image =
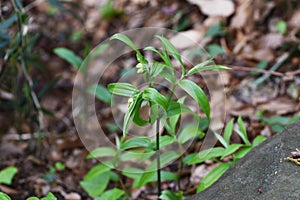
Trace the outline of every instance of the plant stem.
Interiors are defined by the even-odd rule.
[[[120,178],[119,176],[119,181],[123,190],[124,190],[125,195],[128,200],[130,200],[130,198],[129,194],[128,194],[124,183],[121,176]]]
[[[19,64],[24,76],[25,77],[30,89],[30,93],[33,104],[37,112],[38,118],[38,132],[39,136],[38,137],[37,153],[39,156],[41,149],[41,135],[44,130],[43,115],[42,108],[39,101],[38,97],[34,90],[33,81],[27,70],[26,66],[27,64],[25,60],[24,55],[26,51],[26,33],[24,33],[23,18],[22,20],[23,15],[23,11],[16,6],[15,0],[11,1],[15,11],[16,12],[18,13],[18,20],[17,22],[19,27],[20,41],[20,48],[22,53],[20,53],[20,59]]]
[[[161,193],[161,178],[160,161],[160,153],[159,136],[159,131],[160,125],[159,127],[160,121],[159,117],[156,122],[156,146],[157,162],[157,182],[158,196],[158,200]]]
[[[178,165],[178,182],[177,180],[178,187],[178,191],[182,190],[181,189],[180,180],[181,174],[182,176],[183,162],[183,151],[182,144],[178,143],[180,152],[180,156],[181,154],[180,159]]]

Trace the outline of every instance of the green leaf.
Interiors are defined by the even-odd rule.
[[[172,135],[175,135],[175,132],[176,126],[180,117],[181,111],[180,114],[175,115],[171,116],[169,116],[170,127],[172,132]],[[177,102],[181,104],[183,104],[185,100],[186,96],[181,97],[180,100],[179,98]],[[170,105],[169,106],[170,108]],[[181,107],[180,108],[181,110]]]
[[[149,121],[152,126],[157,120],[159,116],[159,105],[157,104],[152,104],[150,108],[150,114]]]
[[[227,31],[225,30],[224,29],[222,25],[222,23],[217,23],[219,24],[209,27],[209,28],[205,34],[204,38],[205,37],[209,37],[222,36],[226,35]]]
[[[125,43],[126,44],[135,51],[137,52],[139,51],[132,41],[125,35],[120,33],[118,33],[116,34],[111,37],[110,36],[110,40],[116,39],[121,41]]]
[[[178,196],[171,191],[169,190],[163,190],[160,196],[159,195],[159,199],[164,200],[181,200],[181,198],[182,197]]]
[[[235,130],[237,133],[242,139],[246,145],[251,145],[250,140],[249,142],[247,132],[245,126],[241,117],[239,117],[238,120],[239,131],[238,129]]]
[[[206,114],[207,118],[210,118],[210,107],[209,102],[207,97],[201,88],[191,80],[184,79],[179,81],[178,85],[194,99],[196,100],[198,104],[205,114]]]
[[[49,192],[48,192],[47,196],[40,199],[43,200],[57,200],[57,199],[54,195],[53,193]]]
[[[18,18],[17,13],[13,13],[9,18],[5,20],[0,23],[0,30],[4,30],[9,28],[13,23],[17,21]]]
[[[174,138],[168,135],[162,135],[164,136],[160,136],[159,139],[159,144],[160,148],[162,148],[171,144],[174,142]],[[153,150],[155,150],[156,146],[156,141],[152,141],[152,144],[151,145]]]
[[[160,39],[162,42],[163,50],[165,59],[163,59],[167,65],[168,65],[174,69],[174,68],[171,62],[168,54],[167,53],[167,52],[171,54],[178,62],[179,60],[179,62],[181,66],[182,74],[181,76],[183,77],[185,74],[185,70],[184,65],[182,61],[181,57],[178,51],[172,43],[168,40],[162,36],[160,36],[156,35],[156,37]],[[174,72],[173,73],[174,75]]]
[[[133,101],[129,106],[129,108],[124,117],[123,128],[123,136],[127,135],[129,124],[132,119],[133,121],[134,115],[136,119],[135,121],[138,122],[137,120],[139,117],[139,111],[141,104],[143,100],[142,97],[142,93],[140,92],[139,94],[133,97]],[[141,122],[143,122],[142,120],[141,118]]]
[[[103,163],[101,163],[97,165],[90,169],[88,173],[85,175],[84,180],[85,181],[87,181],[93,179],[98,176],[108,171],[110,171],[111,167],[110,167]]]
[[[158,54],[162,59],[168,67],[173,69],[173,66],[170,59],[168,55],[164,55],[158,51],[155,47],[149,46],[143,49],[145,50],[149,50],[154,52]]]
[[[201,181],[199,185],[198,184],[197,193],[198,193],[204,190],[210,186],[222,176],[233,164],[233,162],[229,163],[222,163],[216,167],[211,170]]]
[[[174,73],[172,73],[172,69],[168,68],[170,67],[166,68],[166,67],[160,72],[160,76],[161,76],[171,83],[174,84],[176,80]]]
[[[154,172],[145,172],[141,175],[137,176],[137,184],[134,184],[133,187],[138,186],[136,187],[140,188],[146,184],[150,182],[156,182],[157,180],[157,175],[156,171],[152,171]],[[166,171],[161,171],[161,181],[167,181],[174,180],[178,180],[178,176],[175,173]]]
[[[184,127],[179,134],[178,138],[178,142],[182,144],[186,143],[187,141],[196,137],[203,138],[205,135],[206,134],[201,131],[198,123],[191,123],[193,124],[189,124]]]
[[[157,104],[161,106],[166,110],[167,110],[168,104],[168,102],[166,98],[155,89],[153,88],[148,88],[144,90],[143,95],[143,99],[144,99],[150,102]]]
[[[198,64],[188,71],[185,76],[188,76],[196,73],[201,70],[201,68],[205,67],[206,66],[211,63],[213,63],[213,58],[210,58],[210,59],[203,62],[199,64]]]
[[[2,192],[0,192],[0,200],[11,200],[11,198],[6,194]]]
[[[143,49],[144,51],[149,50],[154,52],[160,56],[162,59],[163,57],[163,56],[156,48],[152,46],[147,46],[149,47],[146,47]]]
[[[115,9],[113,6],[113,2],[112,0],[108,0],[104,5],[99,8],[99,12],[100,11],[102,15],[102,19],[111,19],[115,18],[120,17],[124,14],[122,10]]]
[[[182,67],[183,65],[183,63],[180,55],[178,51],[172,43],[164,37],[157,35],[155,36],[158,38],[162,41],[162,44],[171,55],[177,60],[178,60]]]
[[[155,151],[147,152],[144,150],[135,150],[131,149],[133,150],[125,151],[120,157],[121,161],[125,162],[128,161],[133,161],[138,163],[142,162],[146,160],[149,160],[155,153]]]
[[[220,141],[222,145],[223,145],[226,149],[229,145],[219,133],[215,132],[214,133],[215,137],[219,140],[219,143]]]
[[[179,156],[177,152],[173,151],[167,151],[163,153],[160,156],[160,162],[161,168],[162,168],[170,162],[178,158]],[[157,169],[157,161],[156,159],[152,161],[152,163],[148,166],[146,171],[156,171]]]
[[[149,122],[149,118],[148,120],[143,120],[145,119],[141,118],[140,113],[140,109],[143,101],[142,94],[140,94],[136,100],[135,99],[134,97],[134,101],[137,101],[136,102],[135,106],[133,110],[132,120],[135,124],[139,126],[143,126],[147,124]]]
[[[254,146],[249,146],[244,148],[243,148],[236,153],[234,157],[235,160],[237,160],[245,156],[253,147]]]
[[[197,153],[191,154],[185,157],[184,159],[184,163],[190,165],[199,163],[203,162],[207,160],[211,160],[218,157],[222,156],[225,150],[224,148],[220,147],[215,147],[217,148],[212,148],[206,149]]]
[[[283,35],[285,34],[287,29],[287,25],[286,22],[281,20],[282,21],[278,21],[276,24],[276,28],[279,33]]]
[[[13,166],[9,166],[11,167],[8,167],[0,171],[0,184],[3,183],[9,185],[11,184],[14,176],[18,171],[19,170],[15,167]]]
[[[19,9],[23,9],[24,7],[20,0],[15,0],[15,2],[16,4]]]
[[[63,7],[62,3],[60,2],[62,1],[56,0],[46,0],[48,3],[58,8],[62,9]]]
[[[253,146],[255,147],[256,146],[267,139],[266,137],[259,135],[258,136],[257,135],[253,141]]]
[[[95,198],[95,200],[118,200],[121,196],[125,194],[125,192],[124,191],[117,188],[113,188],[113,189],[105,191],[100,197]]]
[[[4,48],[5,47],[9,44],[11,37],[11,36],[5,33],[3,33],[0,29],[0,48]],[[4,58],[4,55],[3,56]]]
[[[131,138],[127,140],[123,143],[122,142],[120,149],[121,147],[121,150],[131,149],[132,148],[145,147],[149,147],[151,144],[151,139],[149,137],[145,137],[141,136],[143,137],[137,137]]]
[[[151,172],[145,171],[147,172],[144,172],[139,180],[139,181],[137,185],[138,188],[142,188],[141,187],[151,181],[150,180],[155,174],[156,176],[156,171],[149,171]]]
[[[223,155],[225,149],[221,147],[214,147],[216,148],[212,148],[206,149],[202,151],[200,151],[198,155],[203,161],[212,159],[213,158],[219,157]]]
[[[88,60],[91,60],[95,58],[101,54],[103,52],[109,47],[109,44],[106,43],[104,44],[99,45],[94,49],[93,50],[88,56]]]
[[[95,84],[88,87],[87,92],[92,95],[97,96],[95,97],[102,101],[108,104],[112,103],[111,102],[111,93],[109,93],[109,91],[104,87],[100,85]]]
[[[151,67],[150,70],[150,75],[151,77],[155,77],[161,73],[161,72],[166,66],[165,64],[158,62],[154,62]]]
[[[232,154],[238,150],[238,149],[244,145],[241,144],[232,144],[228,146],[223,153],[222,157],[220,158],[222,159],[227,156]]]
[[[210,56],[213,57],[214,57],[220,54],[225,54],[226,52],[220,45],[216,44],[211,44],[207,46],[208,51]]]
[[[134,44],[126,35],[119,33],[114,35],[109,39],[111,40],[116,39],[121,41],[125,43],[126,44],[136,52],[136,55],[138,62],[145,64],[147,63],[147,62],[141,53]]]
[[[100,195],[103,193],[107,186],[110,180],[110,177],[108,172],[100,174],[99,175],[87,180],[84,180],[80,182],[81,187],[87,192],[89,196],[95,197]]]
[[[108,147],[101,147],[97,148],[90,152],[87,157],[88,159],[92,158],[105,157],[114,157],[116,155],[116,151],[112,148]]]
[[[233,129],[234,121],[232,118],[226,126],[224,130],[224,139],[227,144],[230,144],[230,139],[233,132]]]
[[[55,55],[56,53],[57,55],[65,60],[78,70],[79,70],[82,63],[82,59],[73,52],[71,50],[64,48],[55,48],[54,51]]]
[[[114,94],[122,96],[132,97],[140,92],[138,88],[135,86],[131,84],[127,83],[112,83],[108,85],[108,91]]]
[[[202,71],[218,70],[231,70],[231,68],[225,66],[219,65],[207,65],[209,66],[204,66],[200,68],[194,69],[195,68],[190,69],[194,71],[190,72],[191,71],[187,72],[190,74],[187,75],[186,73],[186,76],[196,73]],[[197,66],[198,65],[194,66],[197,67]]]
[[[30,197],[25,200],[41,200],[39,198],[35,197]],[[1,197],[1,194],[0,196]],[[3,199],[1,199],[1,200],[2,200]]]
[[[139,179],[144,172],[142,169],[138,168],[130,167],[131,168],[127,167],[129,168],[124,168],[121,172],[121,174],[132,179]]]
[[[184,106],[181,104],[177,102],[173,101],[171,101],[168,106],[167,113],[167,117],[169,118],[173,116],[177,116],[183,113]]]
[[[56,162],[55,165],[55,169],[63,171],[64,169],[65,171],[65,167],[66,168],[64,164],[60,162]]]

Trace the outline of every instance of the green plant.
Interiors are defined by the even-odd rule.
[[[268,125],[272,130],[273,131],[277,133],[282,131],[286,125],[297,122],[300,118],[299,114],[293,117],[280,116],[266,117],[264,116],[264,112],[263,110],[258,112],[257,111],[256,115],[260,120],[262,125]]]
[[[282,21],[278,21],[276,24],[276,28],[279,33],[283,35],[286,33],[287,27],[287,23],[286,22],[281,20]]]
[[[28,8],[23,5],[24,1],[16,0],[12,0],[4,2],[12,8],[11,12],[7,12],[9,16],[3,16],[1,11],[0,36],[0,55],[1,59],[0,76],[0,91],[6,95],[0,95],[0,109],[8,113],[7,118],[12,118],[13,125],[16,129],[18,133],[23,132],[22,125],[27,124],[31,133],[36,133],[37,142],[32,142],[30,146],[32,151],[35,150],[38,155],[40,148],[40,140],[41,136],[44,131],[44,122],[43,118],[45,113],[48,114],[52,112],[46,110],[40,103],[40,99],[54,86],[59,79],[59,77],[55,78],[51,81],[40,84],[39,80],[32,77],[31,72],[39,72],[40,75],[46,76],[45,70],[40,62],[40,54],[35,48],[39,38],[39,34],[31,31],[31,30],[27,28],[31,26],[30,21],[31,16],[27,13]],[[55,0],[50,1],[55,3]]]
[[[213,57],[221,54],[225,54],[226,52],[220,45],[216,44],[211,44],[207,46],[207,48],[209,55],[213,56]]]
[[[210,27],[205,34],[205,37],[211,37],[222,36],[226,35],[227,31],[225,29],[223,24],[221,23],[217,23],[219,24]]]
[[[40,199],[41,198],[33,197],[29,197],[25,199],[27,200],[57,200],[57,199],[50,191],[46,196]],[[0,199],[3,200],[11,200],[11,198],[6,194],[2,192],[0,192]]]
[[[99,8],[100,13],[102,14],[102,18],[105,19],[110,19],[122,16],[125,13],[121,10],[115,9],[113,6],[113,0],[108,0],[103,6]]]
[[[9,166],[11,167],[8,167],[0,171],[0,184],[3,183],[9,185],[12,183],[13,178],[18,171],[19,170],[15,167],[13,166]]]
[[[35,85],[29,73],[30,68],[36,60],[32,51],[32,47],[34,46],[37,39],[37,35],[32,35],[27,31],[29,16],[23,12],[23,6],[21,2],[17,0],[12,0],[10,2],[14,9],[13,13],[0,24],[0,34],[1,42],[0,46],[3,48],[0,53],[4,63],[0,73],[1,86],[0,84],[1,89],[11,95],[11,97],[6,99],[0,99],[1,103],[7,109],[12,109],[15,113],[15,126],[19,132],[20,131],[21,123],[26,121],[31,125],[33,130],[37,128],[39,132],[43,130],[43,114],[38,95],[35,91]]]
[[[229,68],[219,65],[212,64],[212,58],[195,66],[187,72],[180,55],[176,48],[165,38],[161,36],[155,36],[162,42],[162,50],[160,51],[152,46],[145,47],[143,51],[152,51],[158,55],[162,61],[151,61],[146,60],[142,53],[126,35],[120,34],[115,34],[110,38],[122,41],[135,51],[137,60],[137,73],[144,77],[148,87],[142,90],[134,85],[127,83],[112,83],[108,85],[108,90],[113,94],[128,97],[128,110],[124,117],[122,138],[115,136],[116,149],[105,147],[100,147],[89,153],[88,158],[108,157],[109,159],[97,165],[90,170],[81,183],[81,184],[91,196],[100,196],[105,194],[104,191],[110,180],[119,181],[122,188],[123,192],[118,191],[120,195],[129,196],[120,176],[113,172],[113,168],[118,167],[120,162],[124,162],[129,160],[139,162],[150,159],[151,163],[146,169],[134,168],[123,168],[120,174],[134,180],[132,187],[141,187],[150,182],[157,182],[158,194],[158,198],[167,199],[167,196],[173,196],[182,197],[182,193],[175,194],[170,191],[161,191],[161,182],[169,180],[179,181],[180,176],[175,173],[162,170],[169,162],[179,158],[179,175],[181,172],[183,163],[182,150],[182,145],[195,138],[204,138],[203,132],[207,126],[210,116],[210,110],[208,98],[202,89],[195,83],[187,78],[192,75],[205,70],[228,70]],[[131,138],[127,138],[130,122],[140,126],[155,125],[156,129],[154,141],[148,137],[143,136]],[[201,117],[193,112],[184,103],[186,96],[182,97],[178,99],[174,99],[174,90],[179,87],[196,101],[206,117]],[[156,89],[158,76],[164,79],[171,83],[171,90],[167,97],[162,94]],[[176,127],[182,113],[190,113],[194,117],[196,122],[185,126],[178,131]],[[181,73],[180,79],[175,76],[175,68],[171,61],[170,55],[180,63]],[[139,113],[142,105],[146,104],[150,109],[150,113],[147,119],[142,118]],[[161,153],[161,148],[165,147],[171,145],[175,145],[182,151],[178,152],[171,150]],[[160,126],[161,121],[167,134],[163,135],[159,134]],[[114,194],[113,190],[110,194]]]
[[[91,59],[98,54],[99,54],[105,50],[108,46],[106,45],[100,45],[93,53],[85,58],[85,63],[81,57],[77,55],[72,51],[68,49],[63,47],[59,47],[54,49],[54,53],[66,61],[70,64],[76,69],[84,73],[85,73],[86,66],[85,66],[89,59]],[[86,86],[85,91],[86,92],[94,96],[101,101],[106,102],[104,103],[110,104],[111,100],[111,95],[106,88],[98,84],[99,85],[96,85]]]
[[[197,188],[197,193],[202,191],[211,185],[220,178],[223,173],[227,171],[230,167],[236,163],[236,161],[243,157],[254,147],[266,139],[265,137],[259,135],[254,139],[252,145],[249,140],[246,129],[241,117],[238,117],[237,123],[239,128],[233,129],[234,123],[233,119],[227,124],[224,130],[224,135],[222,136],[217,133],[215,135],[220,143],[221,143],[223,147],[216,147],[207,149],[200,152],[191,154],[185,157],[184,162],[185,164],[190,165],[201,163],[207,160],[212,160],[221,163],[213,169],[202,179]],[[230,143],[230,139],[233,132],[233,130],[238,134],[244,143],[245,144],[240,144]],[[223,159],[229,156],[231,157],[231,162],[224,162]]]
[[[43,178],[48,181],[51,182],[53,182],[55,179],[55,175],[57,171],[61,171],[65,170],[65,166],[64,164],[60,162],[56,162],[54,166],[51,166],[48,172],[44,174]]]

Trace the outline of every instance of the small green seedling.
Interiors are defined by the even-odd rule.
[[[54,166],[51,166],[48,172],[44,174],[43,178],[48,181],[51,182],[53,182],[55,179],[55,175],[57,171],[61,171],[65,170],[65,166],[64,164],[60,162],[56,162]]]
[[[281,20],[282,21],[278,21],[276,24],[276,28],[279,33],[283,35],[286,33],[287,27],[287,23],[286,22]]]
[[[222,136],[215,132],[216,137],[223,146],[224,147],[216,147],[204,150],[198,153],[191,154],[185,157],[184,161],[186,165],[191,165],[201,163],[207,160],[210,160],[220,162],[220,164],[209,172],[201,181],[198,186],[197,192],[200,192],[207,188],[211,185],[222,176],[222,174],[226,172],[231,166],[235,164],[237,160],[241,159],[243,157],[254,147],[266,139],[265,137],[259,135],[254,139],[252,145],[249,140],[246,129],[241,117],[239,117],[237,121],[238,127],[234,131],[239,135],[242,140],[244,144],[231,144],[230,139],[233,132],[234,120],[231,120],[225,127],[223,136]],[[228,156],[232,157],[232,161],[228,162],[222,162],[223,159]]]

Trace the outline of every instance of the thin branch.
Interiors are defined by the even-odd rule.
[[[283,54],[277,59],[277,61],[270,69],[270,71],[275,72],[289,57],[290,56],[290,52],[287,52]],[[255,88],[256,87],[261,84],[271,76],[271,74],[269,73],[267,74],[265,74],[252,83],[250,85]]]
[[[227,66],[232,68],[233,70],[242,71],[257,72],[257,73],[268,74],[276,76],[282,77],[285,75],[283,74],[282,73],[268,70],[254,68],[250,68],[239,66],[227,65]]]

